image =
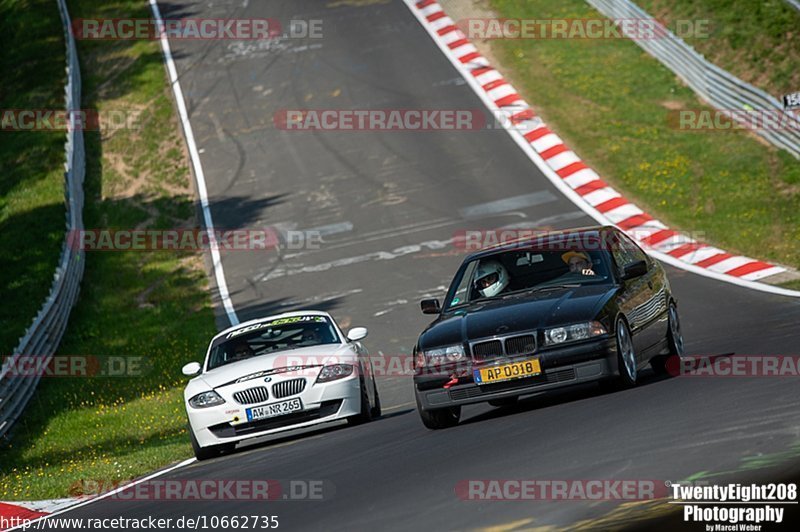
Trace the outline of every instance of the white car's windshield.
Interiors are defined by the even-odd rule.
[[[211,350],[208,365],[209,370],[231,363],[284,350],[327,344],[340,343],[339,337],[332,323],[325,316],[311,315],[309,316],[295,316],[276,319],[237,329],[216,340]]]

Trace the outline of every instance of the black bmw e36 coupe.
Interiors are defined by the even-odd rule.
[[[468,255],[455,275],[442,305],[435,298],[421,301],[422,313],[439,315],[420,335],[414,350],[415,366],[414,386],[418,410],[425,426],[433,430],[457,425],[462,405],[486,401],[497,407],[512,404],[523,395],[589,381],[612,381],[623,387],[635,385],[640,371],[648,365],[663,373],[667,356],[683,354],[683,341],[676,303],[663,267],[643,251],[633,240],[615,227],[606,226],[551,232],[503,243]]]

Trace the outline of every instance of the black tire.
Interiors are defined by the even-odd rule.
[[[511,397],[506,397],[499,399],[495,399],[488,401],[488,404],[494,407],[511,407],[516,406],[519,400],[519,396],[513,396]]]
[[[616,383],[618,387],[623,388],[632,387],[636,385],[638,374],[636,355],[631,334],[627,324],[624,319],[620,318],[617,321],[616,331],[618,375]]]
[[[434,430],[449,428],[456,426],[460,420],[461,410],[461,406],[457,406],[431,410],[423,410],[417,399],[417,408],[421,419],[424,426],[429,429]]]
[[[684,341],[681,329],[679,316],[675,302],[671,301],[669,305],[668,314],[668,328],[666,338],[668,346],[668,355],[654,357],[651,361],[651,366],[656,374],[663,375],[669,374],[668,366],[670,358],[678,357],[679,358],[684,355]]]
[[[377,386],[375,381],[373,379],[374,394],[375,400],[371,410],[371,415],[372,419],[376,419],[381,417],[382,413],[380,398]]]
[[[215,458],[225,452],[229,452],[235,449],[236,443],[215,445],[205,447],[201,447],[198,442],[191,427],[189,427],[192,448],[196,458],[199,461]]]
[[[368,395],[366,389],[366,385],[363,376],[360,379],[360,413],[356,415],[348,417],[347,420],[348,424],[352,426],[360,425],[368,422],[372,420],[372,409],[370,406]]]

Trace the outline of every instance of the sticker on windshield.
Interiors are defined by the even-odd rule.
[[[323,316],[291,316],[293,317],[280,318],[266,322],[256,324],[233,331],[228,334],[226,338],[232,338],[251,331],[259,330],[264,328],[295,323],[322,322],[326,322],[326,318]]]

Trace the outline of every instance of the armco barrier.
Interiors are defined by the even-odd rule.
[[[83,183],[85,172],[84,138],[81,127],[75,127],[76,116],[71,113],[71,126],[68,131],[65,147],[66,159],[65,170],[66,232],[58,265],[55,272],[51,290],[42,307],[16,348],[0,370],[0,437],[6,436],[12,425],[19,417],[35,391],[39,378],[15,375],[11,368],[17,356],[36,356],[48,361],[57,348],[62,337],[72,308],[76,302],[84,269],[83,251],[67,244],[67,236],[72,230],[83,230],[82,210],[83,206]],[[80,110],[81,98],[81,79],[75,42],[70,30],[70,20],[65,0],[57,0],[65,34],[67,83],[65,89],[66,110]]]
[[[724,110],[749,110],[774,112],[779,113],[783,111],[782,103],[778,99],[755,87],[739,79],[708,61],[704,57],[658,22],[653,21],[655,25],[666,37],[655,39],[633,39],[635,43],[670,69],[706,101],[714,107]],[[780,129],[757,129],[756,132],[777,147],[787,150],[800,159],[800,119],[795,115],[786,126]],[[654,19],[630,0],[585,0],[592,6],[606,16],[613,19]],[[625,33],[624,27],[620,30]]]

